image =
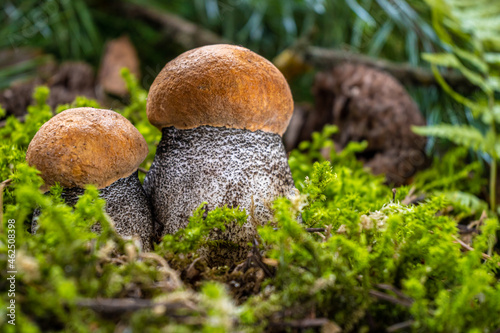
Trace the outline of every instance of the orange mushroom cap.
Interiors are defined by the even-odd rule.
[[[179,129],[190,129],[205,125],[209,126],[245,129],[252,131],[260,130],[281,135],[285,132],[293,112],[293,101],[291,92],[286,80],[279,70],[268,60],[245,48],[232,45],[219,44],[201,47],[186,52],[166,64],[153,83],[148,96],[147,107],[147,114],[150,122],[160,129],[173,126]]]

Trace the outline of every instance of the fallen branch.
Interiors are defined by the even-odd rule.
[[[371,67],[388,72],[401,82],[414,85],[438,85],[433,73],[429,69],[412,66],[406,63],[398,63],[380,59],[376,59],[368,56],[347,51],[327,49],[313,46],[302,46],[308,41],[304,41],[300,47],[290,47],[309,64],[316,68],[327,69],[344,62],[348,62]],[[173,40],[184,48],[189,49],[206,45],[232,43],[209,30],[195,24],[175,15],[142,6],[117,1],[113,3],[112,9],[129,18],[142,20],[163,30],[164,35]],[[441,73],[450,86],[455,87],[459,86],[472,87],[471,83],[461,74],[451,71]]]
[[[217,44],[226,44],[230,42],[207,29],[201,27],[178,16],[162,11],[140,5],[119,1],[114,1],[111,8],[116,16],[116,9],[120,14],[132,19],[139,19],[145,21],[150,24],[159,27],[163,30],[164,35],[173,40],[184,48],[189,49],[206,45]]]
[[[406,307],[411,307],[414,301],[406,297],[404,298],[400,298],[375,290],[370,290],[369,293],[372,297],[392,303]]]
[[[467,244],[457,237],[455,236],[452,237],[456,240],[453,242],[460,244],[463,249],[467,251],[474,251],[474,248]],[[483,253],[481,253],[482,258],[485,260],[492,260],[492,258],[490,255]],[[500,262],[497,262],[497,264],[500,268]]]
[[[414,321],[415,320],[407,320],[407,321],[392,325],[386,328],[387,332],[396,332],[396,331],[411,327],[413,325]]]
[[[308,46],[302,51],[305,62],[310,64],[317,68],[329,69],[344,62],[348,62],[353,64],[369,66],[389,73],[401,82],[407,84],[428,86],[438,84],[432,72],[428,69],[412,66],[406,63],[398,63],[386,60],[373,58],[368,56],[347,51],[328,49],[312,46]],[[456,72],[450,71],[446,71],[441,74],[450,86],[455,87],[461,86],[466,87],[472,87],[471,83],[462,75]]]

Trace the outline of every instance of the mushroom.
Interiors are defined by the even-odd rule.
[[[99,189],[100,196],[107,201],[106,211],[113,221],[117,233],[122,236],[140,236],[143,250],[150,251],[154,226],[149,202],[138,178],[137,169],[148,153],[148,148],[145,140],[135,127],[123,116],[113,111],[90,108],[77,108],[64,111],[47,121],[39,130],[30,143],[27,152],[26,159],[29,165],[34,166],[39,170],[46,186],[51,186],[58,183],[64,188],[62,195],[68,205],[73,206],[84,192],[84,185],[93,184]],[[32,224],[32,231],[36,231],[36,218]]]
[[[242,245],[252,241],[256,231],[255,225],[261,225],[272,219],[271,202],[279,196],[291,196],[296,192],[281,137],[288,126],[293,110],[293,101],[290,89],[284,77],[272,63],[246,48],[230,45],[212,45],[194,49],[184,53],[165,65],[153,83],[148,96],[147,113],[150,122],[162,131],[162,138],[158,146],[154,161],[143,184],[151,201],[155,220],[162,229],[160,235],[173,233],[187,225],[190,214],[203,202],[208,202],[207,209],[224,206],[244,208],[250,217],[243,227],[227,226],[227,232],[214,231],[210,239]],[[244,246],[217,249],[218,256],[233,260],[244,258],[248,252]]]

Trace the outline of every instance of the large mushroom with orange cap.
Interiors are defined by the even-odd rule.
[[[64,111],[47,121],[39,130],[31,141],[27,151],[26,159],[29,165],[36,167],[40,171],[46,187],[59,183],[64,189],[62,195],[68,205],[75,205],[79,196],[83,194],[85,185],[90,184],[97,186],[102,198],[107,199],[106,211],[113,221],[118,234],[122,236],[140,236],[143,250],[151,250],[154,225],[149,202],[138,178],[137,171],[139,166],[148,154],[148,148],[145,140],[135,127],[123,116],[113,111],[90,108],[76,108]],[[36,218],[31,229],[36,231]]]
[[[185,52],[167,64],[153,82],[147,99],[147,114],[150,122],[162,131],[162,138],[159,144],[154,161],[145,179],[145,189],[151,200],[155,219],[163,229],[162,234],[173,233],[187,225],[190,214],[203,202],[208,202],[208,209],[225,206],[245,209],[250,218],[243,227],[228,226],[228,232],[214,232],[210,239],[227,241],[241,245],[251,241],[255,233],[255,224],[263,224],[272,219],[271,202],[278,197],[294,195],[295,189],[281,137],[288,126],[293,110],[293,101],[290,89],[284,77],[272,63],[246,48],[230,45],[210,45]],[[246,248],[240,250],[228,250],[227,256],[233,258],[246,255]]]

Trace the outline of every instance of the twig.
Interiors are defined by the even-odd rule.
[[[413,186],[412,186],[409,191],[405,198],[402,200],[401,204],[406,205],[408,205],[413,202],[413,200],[417,197],[413,195],[415,194],[416,188]]]
[[[281,327],[296,328],[301,329],[317,327],[321,327],[328,323],[330,321],[326,318],[315,318],[313,319],[293,320],[289,321],[277,322],[271,322],[270,321],[269,326],[276,327]]]
[[[399,330],[407,328],[412,326],[414,322],[414,320],[407,320],[407,321],[392,325],[386,328],[387,332],[395,332]]]
[[[392,202],[395,203],[396,196],[397,190],[398,189],[394,188],[392,190],[393,195]]]
[[[376,298],[380,300],[383,300],[388,302],[406,307],[411,307],[413,302],[413,300],[409,301],[409,300],[405,298],[401,299],[385,293],[375,290],[370,290],[369,293],[371,296]]]
[[[326,236],[319,232],[315,232],[313,233],[317,235],[321,238],[322,238],[323,241],[326,241]]]
[[[415,187],[412,187],[409,191],[405,198],[400,203],[407,206],[411,204],[416,204],[423,201],[423,200],[427,197],[423,194],[417,196],[416,193],[415,195],[416,189]]]
[[[457,226],[459,234],[463,235],[474,234],[479,234],[480,232],[480,230],[473,228],[469,228],[469,227],[464,225],[458,224]]]
[[[147,172],[149,171],[144,168],[140,167],[139,166],[138,171],[139,171],[145,174],[149,173]]]
[[[463,249],[469,251],[474,251],[474,248],[467,244],[457,237],[455,236],[452,237],[456,240],[453,242],[460,244]],[[492,260],[492,258],[490,255],[483,253],[481,253],[482,258],[485,260]],[[500,266],[500,262],[497,262],[497,265]]]
[[[332,234],[331,232],[332,232],[333,225],[329,224],[331,225],[327,225],[325,232],[326,240],[330,239],[330,238]]]
[[[275,275],[274,274],[266,264],[262,262],[262,257],[258,249],[258,243],[256,239],[254,237],[252,251],[252,256],[249,257],[249,260],[253,260],[263,271],[268,277],[272,277]]]
[[[8,179],[0,183],[0,189],[2,189],[2,190],[6,187],[10,185],[12,181],[12,179]]]
[[[469,224],[468,224],[467,228],[470,229],[476,228],[484,224],[484,221],[488,218],[487,214],[485,210],[483,210],[483,211],[479,219],[479,220],[474,221]]]
[[[326,230],[326,228],[306,228],[305,230],[308,232],[312,233],[319,232],[325,232]]]
[[[413,300],[402,292],[402,291],[391,285],[385,284],[377,284],[376,287],[380,289],[387,290],[394,292],[399,298],[407,300],[407,301],[412,303],[413,301]]]
[[[354,64],[363,65],[385,71],[389,73],[401,82],[408,84],[429,85],[437,85],[437,82],[431,70],[412,66],[406,63],[397,63],[385,60],[373,58],[365,55],[339,50],[334,50],[311,46],[307,46],[303,51],[303,57],[306,62],[318,68],[331,68],[342,63],[348,62]],[[446,71],[441,74],[451,87],[455,87],[459,86],[468,87],[473,85],[462,75],[453,71]]]
[[[324,232],[328,230],[325,228],[305,228],[305,231],[311,233],[320,232]],[[274,232],[275,231],[281,230],[278,228],[273,228]]]

